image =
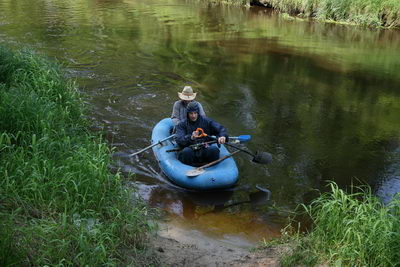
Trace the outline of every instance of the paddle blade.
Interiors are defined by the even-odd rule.
[[[194,177],[200,175],[206,171],[202,168],[196,168],[191,170],[190,170],[186,172],[186,176],[190,177]]]
[[[251,135],[240,135],[239,137],[238,135],[238,140],[241,142],[247,142],[251,140]]]
[[[229,137],[230,140],[238,142],[243,143],[247,142],[251,140],[251,135],[239,135],[241,136],[237,136]]]
[[[254,205],[263,205],[268,203],[269,199],[269,194],[265,192],[261,191],[257,191],[259,192],[250,193],[249,195],[250,203]]]
[[[267,204],[270,199],[271,193],[271,191],[258,185],[256,185],[256,187],[259,191],[249,194],[249,198],[251,203],[255,205],[263,205]]]
[[[272,155],[270,153],[264,152],[256,152],[256,153],[253,159],[253,162],[263,164],[269,164],[272,160]]]

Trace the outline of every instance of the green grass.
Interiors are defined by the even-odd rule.
[[[282,257],[281,262],[282,266],[292,266],[298,264],[308,266],[313,266],[320,263],[330,266],[400,266],[400,201],[394,201],[388,206],[384,206],[376,197],[372,195],[369,189],[361,189],[361,192],[348,194],[338,188],[336,184],[332,183],[330,193],[323,194],[310,205],[303,208],[313,221],[313,229],[305,235],[296,230],[290,243],[294,244],[291,252]]]
[[[90,266],[126,264],[128,257],[146,253],[146,234],[150,228],[147,222],[150,218],[146,207],[138,201],[134,206],[131,202],[130,193],[122,186],[120,174],[111,174],[108,168],[110,149],[102,139],[88,132],[88,123],[84,116],[83,102],[73,83],[64,79],[61,71],[57,65],[29,51],[15,52],[0,46],[0,221],[0,266],[25,265],[61,265]]]
[[[374,27],[400,27],[400,2],[392,0],[285,0],[281,1],[275,0],[270,0],[272,7],[281,11],[294,15],[299,15],[305,17],[314,17],[320,20],[330,20],[340,22],[345,22]]]
[[[240,6],[246,5],[250,5],[250,0],[197,0],[197,1],[210,3],[215,4],[221,4],[238,5],[242,5]]]
[[[397,0],[275,0],[261,1],[255,0],[250,3],[256,3],[263,2],[264,5],[267,5],[283,13],[287,13],[295,16],[306,17],[312,17],[324,21],[330,21],[343,22],[375,27],[384,27],[391,28],[400,27],[400,2]],[[228,1],[242,4],[244,2],[240,0],[235,1],[232,0]],[[222,0],[218,1],[227,2]]]

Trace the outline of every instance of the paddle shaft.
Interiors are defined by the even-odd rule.
[[[229,137],[229,139],[235,140],[241,142],[246,142],[250,140],[252,136],[248,135],[239,135],[241,136],[237,136]],[[217,143],[218,141],[216,136],[208,136],[214,139],[214,141],[202,142],[203,143],[193,144],[188,147],[194,148],[202,146],[209,144]],[[178,152],[184,149],[182,148],[175,148],[173,149],[168,150],[165,152]],[[227,142],[223,144],[225,144],[230,145]],[[249,153],[249,152],[243,150],[244,152]],[[235,147],[235,148],[240,149],[240,148]],[[253,156],[255,155],[250,154]]]
[[[227,155],[225,155],[225,156],[214,161],[197,168],[198,169],[202,169],[213,166],[214,165],[230,157],[239,152],[239,150],[235,151]]]
[[[238,149],[238,151],[241,151],[246,153],[250,155],[251,155],[254,159],[255,155],[249,151],[236,146],[229,143],[225,143],[225,145],[227,145],[236,149]]]
[[[238,149],[238,151],[242,151],[252,156],[253,157],[252,161],[256,163],[263,164],[269,164],[272,160],[272,156],[270,153],[264,152],[256,152],[256,154],[254,154],[251,152],[245,149],[243,149],[234,145],[230,144],[227,144],[227,145],[232,147]]]
[[[171,135],[147,147],[140,150],[140,151],[130,154],[129,156],[134,156],[139,154],[157,145],[162,144],[162,142],[166,141],[174,137],[176,135],[174,134],[172,135]]]
[[[207,145],[212,144],[217,142],[215,139],[214,141],[210,141],[196,144],[190,145],[189,147],[194,149],[196,150],[201,147]],[[166,150],[166,152],[178,152],[183,150],[185,148],[181,147],[178,147],[180,148],[169,149],[171,150]]]

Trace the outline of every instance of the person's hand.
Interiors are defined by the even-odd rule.
[[[226,141],[226,137],[224,136],[222,136],[218,138],[218,143],[220,144],[224,144]]]
[[[198,131],[193,131],[192,134],[191,139],[194,140],[194,139],[199,137]]]

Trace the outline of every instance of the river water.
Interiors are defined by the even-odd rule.
[[[56,59],[66,67],[67,76],[76,80],[80,90],[86,95],[94,130],[103,131],[115,147],[114,168],[120,168],[124,174],[135,173],[136,179],[128,178],[127,183],[137,185],[139,194],[153,206],[164,209],[170,221],[188,229],[238,244],[252,244],[262,238],[269,239],[278,235],[290,212],[300,203],[308,203],[316,196],[315,190],[326,191],[326,181],[335,181],[342,189],[354,184],[370,184],[375,192],[387,202],[400,188],[400,31],[380,30],[286,18],[265,9],[211,5],[206,1],[170,0],[0,0],[0,43],[13,47],[28,46],[43,54]],[[231,135],[251,134],[253,140],[247,145],[250,150],[268,151],[274,155],[274,162],[268,166],[256,165],[246,154],[235,157],[240,173],[240,181],[237,187],[224,192],[210,193],[193,193],[175,187],[161,174],[151,150],[139,157],[131,158],[127,155],[149,145],[152,127],[161,119],[170,115],[173,104],[184,85],[191,85],[195,90],[208,115],[227,127]],[[272,193],[269,203],[260,205],[256,185],[269,189]]]

